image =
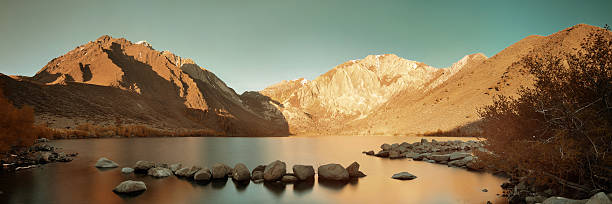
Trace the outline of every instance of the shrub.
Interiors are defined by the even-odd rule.
[[[4,152],[16,147],[24,147],[30,145],[34,142],[36,135],[36,131],[33,127],[34,123],[34,112],[31,107],[27,107],[18,108],[14,106],[5,98],[2,89],[0,89],[0,152]]]
[[[558,187],[558,191],[565,194],[579,192],[586,194],[595,189],[611,191],[610,177],[612,170],[612,43],[609,39],[609,31],[599,30],[589,35],[582,44],[582,48],[575,53],[559,55],[538,55],[525,57],[522,61],[526,71],[536,78],[533,87],[520,89],[518,98],[498,96],[493,103],[480,109],[479,114],[482,119],[482,136],[487,139],[487,147],[493,154],[482,155],[483,159],[500,169],[519,175],[535,178],[537,183]]]

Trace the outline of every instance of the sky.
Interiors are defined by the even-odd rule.
[[[239,93],[250,90],[260,90],[279,81],[295,79],[302,77],[311,80],[345,61],[362,58],[374,54],[394,54],[407,59],[418,61],[440,68],[449,66],[466,55],[480,52],[490,57],[512,44],[530,35],[548,35],[579,23],[601,26],[612,23],[612,1],[544,0],[533,1],[417,0],[380,0],[376,1],[352,0],[266,0],[170,1],[110,0],[104,1],[76,0],[72,1],[60,0],[0,0],[0,73],[11,75],[33,75],[51,60],[79,46],[106,34],[116,38],[123,37],[133,42],[146,40],[157,50],[168,50],[182,57],[192,58],[199,65],[213,72]]]

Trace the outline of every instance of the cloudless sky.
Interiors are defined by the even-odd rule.
[[[612,0],[593,1],[563,0],[508,1],[488,0],[479,1],[397,0],[282,0],[154,1],[122,0],[118,1],[60,0],[0,0],[0,73],[31,76],[52,59],[105,34],[115,37],[124,37],[133,42],[147,40],[157,50],[168,50],[180,56],[191,58],[200,65],[212,71],[239,93],[248,90],[259,90],[282,80],[304,77],[310,80],[339,64],[352,59],[359,59],[371,54],[385,54],[392,53],[404,58],[423,62],[436,67],[447,67],[465,55],[480,52],[490,57],[510,45],[529,35],[548,35],[579,23],[601,26],[612,23]]]

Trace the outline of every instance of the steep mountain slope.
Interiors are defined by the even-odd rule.
[[[530,86],[534,78],[521,71],[521,59],[528,55],[559,55],[573,52],[580,48],[580,43],[592,32],[602,28],[580,24],[548,36],[530,36],[508,47],[488,60],[483,54],[468,55],[448,68],[436,69],[417,62],[402,59],[394,55],[369,56],[362,60],[346,62],[299,88],[282,88],[277,86],[260,91],[264,95],[277,97],[286,96],[278,99],[285,105],[280,108],[287,119],[291,132],[301,134],[343,134],[356,135],[365,134],[369,135],[376,134],[391,135],[420,133],[441,130],[449,130],[460,127],[465,131],[478,131],[473,125],[478,121],[477,109],[492,102],[492,98],[497,94],[515,95],[521,86]]]
[[[182,58],[167,51],[157,52],[147,42],[132,43],[122,38],[116,39],[109,36],[103,36],[94,41],[78,47],[64,55],[52,60],[33,77],[2,77],[3,83],[9,85],[7,96],[19,105],[32,105],[40,115],[67,118],[79,118],[83,120],[114,121],[116,117],[125,120],[165,128],[209,128],[224,132],[229,135],[287,135],[287,127],[280,114],[273,121],[262,117],[261,113],[257,113],[250,109],[235,92],[211,72],[198,66],[190,59]],[[53,108],[59,106],[67,106],[63,108]]]
[[[451,76],[475,59],[486,58],[482,54],[475,57],[469,57],[447,69],[437,69],[422,63],[404,59],[392,54],[386,55],[372,55],[360,60],[353,60],[337,66],[331,70],[311,81],[304,83],[296,83],[296,81],[285,81],[265,89],[260,92],[282,103],[281,110],[289,122],[291,132],[295,133],[316,132],[328,132],[338,131],[347,122],[366,118],[373,110],[386,103],[398,93],[407,91],[411,94],[418,94],[425,90],[432,89]]]

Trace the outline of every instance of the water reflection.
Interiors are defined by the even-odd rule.
[[[488,201],[504,204],[505,200],[494,195],[502,193],[499,185],[505,180],[490,174],[471,172],[442,165],[413,161],[409,159],[397,160],[382,159],[361,154],[364,150],[375,150],[383,143],[419,142],[420,137],[359,137],[300,137],[278,138],[147,138],[72,140],[53,141],[54,145],[61,147],[66,151],[81,153],[73,162],[47,165],[41,168],[27,170],[13,174],[0,174],[0,203],[196,203],[340,203],[484,203]],[[175,177],[159,179],[140,174],[124,174],[120,172],[121,167],[132,166],[139,160],[145,160],[167,163],[181,163],[185,166],[211,166],[215,163],[220,162],[231,166],[239,162],[245,163],[250,170],[261,164],[266,164],[277,159],[287,162],[288,171],[295,164],[312,165],[316,167],[328,163],[338,163],[346,166],[355,161],[361,163],[361,170],[369,176],[344,183],[322,181],[318,179],[286,185],[278,182],[258,184],[232,182],[234,187],[225,180],[201,183]],[[129,179],[142,181],[146,183],[148,190],[136,197],[125,197],[114,194],[111,190],[121,182]],[[120,168],[101,171],[93,166],[99,157],[106,157],[118,163]],[[390,176],[401,171],[407,171],[419,177],[415,180],[409,181],[390,180]],[[484,187],[489,192],[481,192]],[[440,142],[445,138],[437,138]]]

